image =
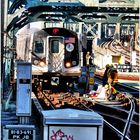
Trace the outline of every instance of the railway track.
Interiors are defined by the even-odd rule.
[[[116,83],[115,88],[120,92],[126,93],[130,95],[130,96],[134,96],[132,97],[138,99],[139,97],[139,89],[131,86],[125,85],[127,84]],[[101,84],[102,84],[102,76],[96,75],[95,77],[95,81],[96,81]]]
[[[107,41],[102,43],[101,46],[102,48],[106,48],[107,49],[113,53],[117,54],[115,53],[123,54],[125,56],[125,60],[128,62],[132,61],[131,60],[130,47],[126,46],[128,47],[124,47],[122,44],[122,42],[115,42],[115,40],[114,39],[110,39]],[[136,51],[136,65],[139,66],[139,51],[138,50],[134,50]]]
[[[54,92],[49,90],[45,90],[43,91],[42,89],[38,88],[37,93],[35,93],[36,97],[38,101],[41,106],[42,110],[53,110],[67,108],[71,108],[80,110],[93,111],[97,112],[98,113],[104,117],[104,132],[103,134],[104,140],[106,140],[110,139],[110,135],[113,140],[138,140],[139,136],[138,130],[139,126],[139,109],[138,111],[139,105],[139,100],[129,94],[122,94],[122,92],[118,95],[118,99],[117,101],[107,102],[106,101],[102,102],[85,96],[79,96],[81,95],[77,92]],[[99,78],[98,81],[99,83]]]

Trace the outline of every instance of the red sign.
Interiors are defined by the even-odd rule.
[[[53,34],[55,34],[55,35],[59,33],[59,29],[58,28],[54,28],[53,30]]]

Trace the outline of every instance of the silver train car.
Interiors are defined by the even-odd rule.
[[[18,40],[19,42],[17,46],[17,60],[21,60],[29,62],[33,63],[32,64],[32,69],[33,85],[36,86],[36,84],[40,84],[40,86],[44,89],[48,89],[52,87],[57,87],[55,86],[62,88],[62,87],[66,88],[66,83],[71,83],[78,79],[80,75],[82,63],[82,49],[79,37],[75,32],[68,30],[64,28],[57,27],[53,27],[51,28],[47,28],[28,34],[22,43]]]

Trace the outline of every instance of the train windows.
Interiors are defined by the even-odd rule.
[[[52,40],[50,44],[51,46],[51,52],[54,53],[59,53],[59,40]]]
[[[34,48],[35,46],[34,52],[37,53],[43,53],[44,51],[44,44],[43,40],[39,39],[41,40],[35,41],[35,45]]]

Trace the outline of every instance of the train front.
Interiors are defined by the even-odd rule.
[[[34,34],[33,40],[32,53],[31,51],[32,57],[33,71],[33,75],[40,75],[49,73],[59,73],[64,76],[78,76],[80,72],[79,53],[78,39],[76,34],[71,31],[67,30],[63,28],[46,28]]]
[[[40,30],[33,33],[30,37],[26,38],[25,49],[24,55],[26,56],[28,54],[29,55],[26,61],[30,61],[32,64],[32,70],[33,80],[38,81],[37,83],[41,83],[40,82],[44,85],[49,83],[50,86],[53,82],[55,86],[56,85],[61,85],[61,87],[64,83],[71,82],[79,77],[81,68],[80,63],[80,51],[77,34],[69,30],[62,28],[47,28]],[[23,59],[25,60],[25,56]]]

